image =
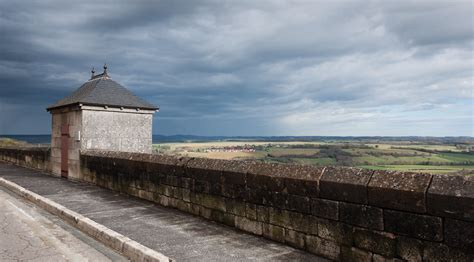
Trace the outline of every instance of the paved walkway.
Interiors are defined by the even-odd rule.
[[[60,219],[35,206],[31,203],[16,195],[0,188],[0,261],[92,261],[128,261],[128,260],[100,243],[89,237],[75,228],[65,223]]]
[[[36,193],[54,201],[142,244],[178,261],[323,261],[327,260],[308,253],[259,237],[243,233],[232,228],[221,225],[172,209],[163,207],[144,200],[124,195],[92,185],[67,180],[39,173],[39,172],[7,164],[0,162],[0,176]]]

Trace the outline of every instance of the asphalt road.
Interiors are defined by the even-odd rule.
[[[36,207],[30,203],[22,199],[0,186],[0,261],[108,261],[127,261],[125,258],[62,221],[58,218]]]

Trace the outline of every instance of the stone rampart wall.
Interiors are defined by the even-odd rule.
[[[51,149],[48,147],[20,147],[18,148],[0,148],[0,160],[8,162],[21,166],[29,168],[41,170],[45,172],[52,173],[51,153]]]
[[[386,260],[435,261],[474,261],[474,176],[442,175],[373,171],[351,168],[302,166],[191,158],[121,152],[85,151],[80,154],[81,168],[78,179],[141,198],[230,226],[257,235],[293,246],[334,260],[351,261],[382,261]],[[0,159],[25,167],[51,172],[50,148],[0,148]]]
[[[158,155],[95,151],[83,151],[81,155],[81,174],[83,180],[186,212],[305,250],[331,259],[347,261],[421,260],[430,261],[474,261],[474,176],[440,175],[363,170],[354,168],[318,167],[190,158],[181,158]]]

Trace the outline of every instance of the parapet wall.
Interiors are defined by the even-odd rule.
[[[17,165],[29,168],[41,170],[50,173],[52,172],[51,155],[51,149],[48,147],[23,147],[13,148],[7,147],[5,148],[0,148],[0,160],[1,160],[13,163]]]
[[[354,168],[320,167],[190,158],[182,158],[158,155],[113,152],[85,151],[80,155],[82,179],[110,189],[118,191],[171,207],[257,235],[290,245],[334,260],[351,261],[382,261],[386,259],[394,259],[436,261],[474,261],[474,176],[439,175],[362,170]]]
[[[474,261],[474,176],[444,175],[372,171],[353,168],[321,167],[204,159],[133,153],[94,151],[83,151],[80,156],[81,168],[78,179],[167,206],[302,249],[334,260],[351,261],[379,261],[400,259],[414,261]],[[51,173],[50,148],[0,148],[0,160]]]

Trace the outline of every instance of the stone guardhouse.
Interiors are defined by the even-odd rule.
[[[124,87],[111,79],[106,71],[108,66],[104,65],[104,72],[98,75],[92,70],[92,77],[74,92],[70,95],[58,101],[46,109],[52,114],[52,129],[51,152],[52,170],[54,174],[63,177],[78,178],[80,166],[80,150],[102,150],[147,153],[152,152],[152,124],[153,114],[158,111],[157,107],[137,97]]]

